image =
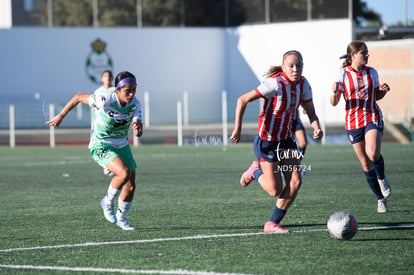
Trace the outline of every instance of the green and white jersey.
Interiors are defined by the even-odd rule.
[[[100,95],[106,96],[111,93],[115,92],[116,88],[114,87],[110,87],[107,89],[102,85],[93,92],[94,95],[102,96]],[[91,131],[93,128],[94,122],[96,119],[96,113],[94,109],[95,108],[91,108],[92,117],[91,126]]]
[[[121,148],[128,145],[128,131],[133,120],[142,120],[141,104],[135,96],[132,101],[132,102],[124,106],[121,106],[115,93],[110,93],[108,94],[91,94],[89,98],[89,106],[94,109],[94,118],[92,122],[91,133],[89,148],[91,148],[96,144],[102,143],[110,145],[117,148]]]
[[[107,89],[102,86],[98,88],[94,91],[94,94],[101,95],[105,95],[110,93],[115,92],[115,87],[111,87]]]

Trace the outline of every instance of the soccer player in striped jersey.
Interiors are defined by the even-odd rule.
[[[258,161],[253,161],[248,170],[243,173],[240,182],[241,186],[247,186],[255,179],[263,189],[272,197],[277,197],[276,204],[268,220],[264,226],[264,233],[286,233],[290,232],[279,225],[288,209],[295,199],[302,182],[302,178],[300,173],[301,155],[298,151],[295,143],[292,124],[299,106],[303,107],[307,114],[314,130],[313,137],[319,140],[323,135],[315,111],[312,99],[312,93],[310,85],[306,78],[302,76],[303,68],[303,58],[299,51],[294,50],[284,53],[282,61],[281,72],[272,73],[256,88],[240,96],[237,101],[235,116],[235,126],[230,139],[235,143],[240,142],[243,116],[248,103],[260,98],[264,99],[263,108],[259,116],[259,122],[253,146]],[[284,187],[281,172],[283,172],[286,183]]]
[[[118,74],[115,79],[115,92],[106,94],[77,94],[73,96],[60,112],[60,113],[46,123],[55,127],[59,126],[66,115],[76,106],[80,103],[88,104],[92,108],[96,114],[91,131],[89,146],[91,156],[100,166],[106,168],[114,174],[107,191],[107,195],[101,200],[101,205],[105,217],[109,222],[114,223],[124,230],[135,230],[136,228],[128,222],[126,216],[131,207],[135,189],[136,165],[128,140],[128,132],[131,125],[135,136],[140,137],[143,131],[142,121],[141,104],[135,96],[137,83],[135,76],[129,72],[124,71]],[[118,202],[116,215],[114,211],[114,202],[118,197]]]
[[[337,105],[342,96],[346,103],[345,125],[346,133],[361,164],[366,179],[372,191],[375,195],[377,199],[377,213],[385,213],[387,210],[387,198],[391,192],[391,187],[387,178],[384,172],[384,159],[381,153],[381,148],[383,129],[384,126],[382,113],[376,101],[382,99],[390,89],[386,83],[380,84],[378,74],[374,68],[367,66],[369,54],[366,44],[362,41],[352,41],[347,47],[347,54],[343,56],[344,60],[339,78],[332,86],[333,93],[330,98],[330,102],[333,106]]]
[[[293,117],[292,126],[293,131],[298,150],[302,156],[303,158],[305,153],[307,145],[307,141],[306,132],[303,124],[300,117],[299,109],[298,109]],[[273,66],[263,75],[266,77],[271,77],[279,73],[283,72],[282,67],[280,66]],[[301,170],[301,174],[304,175],[305,171],[306,170]],[[303,112],[306,113],[306,111]]]

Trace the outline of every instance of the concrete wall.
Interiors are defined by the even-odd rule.
[[[381,83],[388,83],[391,89],[389,93],[381,100],[378,103],[383,111],[384,115],[389,122],[399,123],[403,122],[407,125],[411,125],[411,119],[414,118],[414,39],[409,39],[405,40],[384,41],[374,42],[367,43],[370,55],[369,60],[369,65],[375,67],[378,71]]]
[[[12,26],[12,10],[11,5],[12,7],[11,0],[0,0],[0,29],[5,28],[11,28]]]
[[[138,82],[137,97],[142,100],[143,91],[149,91],[152,103],[152,117],[159,122],[175,117],[175,102],[180,99],[184,90],[188,90],[192,94],[197,93],[198,98],[208,104],[221,97],[221,90],[225,88],[225,42],[223,30],[217,29],[149,29],[124,28],[98,29],[60,28],[53,29],[40,28],[15,28],[0,31],[0,54],[1,66],[0,83],[1,103],[47,103],[63,104],[76,92],[92,92],[98,85],[90,80],[87,74],[85,64],[88,56],[92,51],[90,45],[95,39],[99,38],[107,43],[106,53],[112,58],[114,73],[127,69],[136,75]]]
[[[282,54],[288,50],[296,49],[302,52],[305,64],[304,73],[312,85],[315,105],[322,121],[328,123],[343,123],[343,107],[334,108],[329,105],[330,85],[340,65],[339,57],[345,50],[347,45],[352,38],[352,22],[346,18],[342,20],[332,20],[245,26],[238,28],[105,28],[14,28],[7,30],[0,30],[0,105],[13,104],[35,104],[44,106],[51,103],[63,105],[75,92],[91,92],[98,86],[88,78],[85,69],[85,62],[92,51],[90,44],[98,38],[107,43],[105,51],[113,60],[113,71],[129,70],[137,76],[138,82],[137,97],[143,102],[143,91],[149,91],[151,104],[150,112],[151,124],[170,124],[176,122],[176,101],[182,99],[183,91],[188,91],[190,123],[218,122],[221,118],[221,90],[227,90],[229,106],[229,121],[233,120],[236,100],[239,95],[256,87],[269,67],[273,65],[280,65]],[[250,104],[246,113],[246,120],[257,121],[259,102]]]

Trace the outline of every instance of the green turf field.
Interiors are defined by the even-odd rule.
[[[382,152],[386,163],[386,172],[394,190],[389,200],[389,213],[376,214],[376,201],[364,178],[359,164],[350,145],[309,145],[304,163],[312,168],[304,177],[304,183],[296,200],[281,224],[294,232],[286,235],[262,234],[263,226],[276,202],[254,183],[244,189],[239,183],[240,176],[254,158],[251,145],[232,145],[226,148],[210,146],[201,147],[145,146],[133,149],[139,167],[135,202],[129,216],[129,221],[140,229],[133,232],[125,232],[105,220],[99,205],[100,198],[105,194],[110,178],[104,175],[101,168],[94,164],[86,147],[34,147],[0,148],[0,274],[72,274],[76,271],[89,274],[114,273],[168,274],[414,274],[414,145],[383,144]],[[356,215],[361,229],[351,241],[338,241],[330,237],[326,229],[326,222],[332,211],[348,209]]]

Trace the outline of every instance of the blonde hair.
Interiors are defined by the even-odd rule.
[[[268,71],[263,75],[266,77],[270,77],[278,73],[283,72],[282,67],[283,66],[271,66]],[[303,63],[303,58],[300,52],[296,50],[290,50],[283,54],[282,63],[282,65],[286,58],[286,57],[293,54],[297,56],[301,63]]]
[[[296,50],[289,50],[291,51],[286,51],[288,52],[284,53],[282,61],[282,65],[287,56],[291,55],[293,54],[297,56],[299,60],[303,63],[303,58],[300,52]]]
[[[263,75],[266,77],[270,77],[274,75],[283,71],[281,66],[271,66],[268,71]]]

